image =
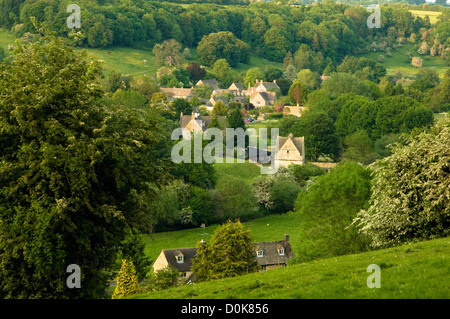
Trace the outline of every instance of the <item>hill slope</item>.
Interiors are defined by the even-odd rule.
[[[166,290],[135,296],[135,298],[167,298],[174,299],[197,298],[211,299],[215,298],[224,299],[265,298],[269,299],[286,298],[431,298],[450,298],[450,265],[449,261],[450,245],[450,238],[444,238],[381,250],[358,254],[318,260],[313,262],[293,265],[287,267],[239,277],[181,286]],[[367,279],[370,274],[366,271],[369,264],[378,264],[381,269],[381,288],[368,289],[367,284]]]

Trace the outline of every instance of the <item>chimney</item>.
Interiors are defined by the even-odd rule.
[[[284,241],[289,242],[289,236],[290,235],[286,234],[284,236]]]
[[[276,82],[276,79],[274,79],[273,82],[274,84],[278,84]]]

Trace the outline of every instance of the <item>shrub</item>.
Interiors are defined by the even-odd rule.
[[[121,268],[118,274],[117,281],[117,285],[111,299],[118,299],[140,293],[140,290],[136,273],[134,266],[132,261],[128,261],[125,259],[123,259]]]
[[[317,258],[323,258],[364,251],[368,248],[369,241],[365,236],[359,233],[357,228],[351,225],[353,220],[360,209],[367,208],[371,192],[371,183],[370,170],[353,162],[346,162],[335,167],[327,174],[317,177],[316,181],[306,190],[301,191],[295,204],[295,210],[302,222],[298,233],[302,244],[297,258],[302,261],[306,261]]]
[[[431,128],[429,132],[404,136],[404,146],[397,142],[392,151],[392,155],[375,163],[375,176],[373,186],[373,193],[370,201],[371,206],[367,209],[360,212],[354,222],[358,227],[361,233],[370,237],[374,247],[386,247],[421,240],[427,240],[450,235],[450,147],[450,121],[446,120],[441,126]]]

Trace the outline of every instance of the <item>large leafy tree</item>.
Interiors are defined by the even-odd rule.
[[[355,220],[362,233],[371,237],[373,247],[383,247],[396,245],[402,243],[448,236],[450,227],[450,122],[448,120],[440,126],[433,127],[429,132],[416,133],[405,137],[404,143],[396,143],[391,155],[375,163],[375,175],[370,207],[360,212]]]
[[[215,231],[211,238],[211,244],[203,243],[199,243],[197,247],[197,256],[193,261],[192,270],[198,280],[206,280],[233,277],[256,271],[257,267],[257,263],[253,251],[253,247],[249,230],[246,231],[238,219],[236,222],[229,221],[218,227]]]
[[[217,33],[212,33],[206,36],[204,36],[198,45],[197,50],[199,60],[212,67],[218,59],[226,59],[230,66],[237,66],[238,63],[248,63],[250,56],[250,46],[241,40],[237,39],[231,32],[222,31]]]
[[[140,219],[139,197],[151,195],[148,183],[158,183],[165,174],[162,162],[156,158],[163,153],[154,149],[160,138],[158,116],[150,116],[142,111],[114,107],[105,102],[101,88],[96,79],[101,70],[96,62],[88,63],[85,53],[78,53],[66,46],[63,40],[52,37],[43,37],[40,41],[27,45],[18,45],[8,63],[0,63],[0,214],[0,296],[4,298],[93,298],[103,296],[108,277],[107,271],[113,266],[120,243],[125,237],[126,229]],[[66,286],[67,268],[72,263],[81,267],[81,289],[70,289]]]
[[[364,251],[368,248],[369,240],[359,233],[355,226],[350,226],[360,209],[367,208],[371,193],[371,171],[355,162],[346,162],[332,169],[329,173],[317,177],[314,183],[305,190],[299,193],[295,206],[295,210],[302,222],[299,233],[302,241],[301,253],[299,258],[304,261],[312,259],[328,257]]]

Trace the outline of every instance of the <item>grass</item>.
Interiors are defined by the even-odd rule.
[[[444,121],[449,115],[449,113],[447,112],[443,112],[441,113],[434,113],[435,122],[438,123],[440,123]]]
[[[354,298],[405,299],[428,298],[450,298],[450,264],[448,259],[450,252],[450,238],[443,238],[392,248],[351,255],[322,259],[307,263],[291,265],[284,268],[280,268],[233,278],[180,286],[165,290],[139,295],[132,297],[139,299],[189,299],[193,298],[208,299],[276,299],[280,298],[291,299]],[[372,264],[380,265],[381,288],[375,288],[371,289],[367,287],[367,278],[372,273],[367,272],[367,267]]]
[[[144,251],[147,256],[154,262],[158,256],[162,249],[193,247],[202,239],[208,242],[218,225],[214,225],[203,228],[195,228],[169,232],[162,232],[143,236],[144,241],[146,246]],[[295,233],[297,232],[300,221],[294,216],[287,214],[281,215],[272,215],[265,217],[256,219],[243,223],[245,228],[250,230],[253,242],[282,240],[285,233],[290,235],[291,244],[295,252],[300,243],[295,240]]]
[[[414,57],[419,57],[423,59],[423,68],[430,68],[436,71],[440,75],[441,79],[448,67],[443,59],[438,56],[421,56],[417,51],[412,44],[409,43],[404,45],[396,50],[391,50],[392,57],[387,56],[384,52],[373,52],[367,53],[361,56],[372,59],[378,62],[378,58],[380,55],[384,55],[384,61],[380,62],[387,70],[387,75],[394,75],[396,71],[401,71],[403,76],[413,77],[417,73],[419,69],[412,67],[410,63],[406,59],[408,51]]]
[[[218,177],[218,184],[230,177],[237,177],[249,184],[251,184],[254,178],[260,175],[260,167],[254,164],[250,163],[225,163],[225,160],[224,163],[215,163],[214,165],[216,169]]]
[[[435,24],[437,21],[437,17],[443,13],[441,12],[433,11],[415,10],[409,10],[414,16],[417,15],[422,18],[423,18],[426,16],[428,16],[431,24]]]

